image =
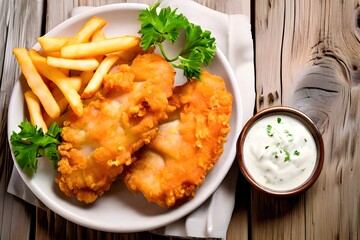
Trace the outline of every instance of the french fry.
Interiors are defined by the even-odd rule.
[[[69,77],[70,71],[69,69],[61,68],[58,69],[65,74],[65,76]]]
[[[51,52],[59,52],[63,46],[64,46],[69,42],[71,38],[50,37],[49,37],[43,36],[37,39],[41,47],[46,53]]]
[[[92,97],[101,86],[104,77],[115,63],[119,60],[119,56],[117,55],[109,55],[102,61],[88,84],[85,89],[81,96],[84,100],[85,99]]]
[[[78,76],[74,77],[69,77],[67,81],[69,81],[71,85],[75,88],[76,91],[79,91],[82,86],[82,84],[83,78],[81,76]]]
[[[75,59],[57,58],[48,56],[47,58],[47,62],[50,66],[65,69],[69,69],[81,71],[89,71],[94,70],[99,66],[99,62],[94,58],[84,59]]]
[[[29,90],[24,93],[24,95],[25,101],[27,105],[29,112],[30,117],[30,121],[32,124],[42,128],[44,132],[47,132],[48,129],[43,117],[41,108],[41,104],[39,98],[34,94],[32,90]]]
[[[107,39],[102,29],[107,21],[98,17],[92,17],[81,28],[74,37],[39,37],[38,41],[42,48],[44,56],[40,55],[37,51],[32,49],[29,51],[23,48],[14,49],[14,53],[32,91],[26,94],[29,109],[33,108],[32,113],[37,122],[41,123],[42,127],[46,126],[45,122],[56,121],[64,112],[69,104],[76,115],[82,116],[83,112],[83,107],[82,98],[86,99],[92,97],[99,89],[105,76],[114,64],[120,60],[123,61],[128,59],[138,52],[140,42],[140,38],[135,36],[124,36],[111,38]],[[72,74],[79,77],[68,77]],[[50,81],[49,84],[44,83],[45,80]],[[49,89],[50,84],[55,87]],[[43,106],[43,114],[40,102]],[[34,106],[37,102],[38,107]]]
[[[54,97],[56,100],[60,108],[61,114],[65,111],[67,106],[68,106],[68,102],[61,90],[57,87],[55,87],[51,92]],[[77,92],[78,91],[79,91],[82,85],[82,78],[80,77],[72,77],[67,80],[73,86]]]
[[[56,100],[60,108],[61,112],[61,114],[59,118],[54,119],[51,118],[48,114],[44,113],[43,116],[45,122],[48,127],[53,121],[55,121],[59,123],[59,120],[57,119],[61,118],[62,115],[63,117],[66,109],[69,104],[64,95],[58,87],[54,87],[51,92],[54,97]],[[68,78],[68,80],[75,89],[75,90],[79,91],[82,86],[82,84],[83,78],[79,77],[72,77]]]
[[[98,42],[106,39],[105,33],[101,30],[97,30],[99,31],[96,31],[93,35],[91,39],[91,42]],[[101,62],[105,56],[104,55],[100,55],[95,57],[98,62]]]
[[[117,37],[106,39],[101,41],[77,44],[65,46],[61,49],[61,56],[65,58],[89,58],[110,53],[115,52],[126,50],[138,46],[140,43],[140,38],[133,36],[120,36],[122,37]]]
[[[81,84],[81,86],[79,90],[78,91],[80,95],[81,95],[90,81],[93,77],[94,76],[94,72],[92,71],[85,71],[80,74],[80,78],[82,79]]]
[[[91,42],[96,42],[101,41],[106,39],[105,33],[101,30],[99,30],[95,32],[91,38]]]
[[[59,117],[60,113],[60,109],[56,101],[52,95],[32,61],[28,53],[27,49],[23,48],[14,48],[13,52],[22,70],[22,72],[26,79],[29,86],[34,93],[38,98],[43,106],[46,112],[53,118]]]
[[[31,59],[36,67],[40,73],[50,80],[54,82],[62,92],[64,95],[74,113],[79,116],[82,116],[83,112],[83,106],[82,101],[78,93],[68,80],[67,76],[57,68],[48,65],[45,57],[42,57],[38,52],[33,49],[31,49],[29,53]]]
[[[101,30],[101,28],[107,23],[105,20],[98,17],[94,16],[87,22],[85,24],[81,29],[73,38],[59,37],[51,37],[43,36],[38,38],[38,41],[43,50],[48,54],[52,54],[54,52],[59,52],[63,46],[68,45],[89,42],[95,33],[97,33],[97,37],[99,37],[104,34]]]
[[[89,42],[91,38],[94,33],[102,28],[107,22],[105,20],[98,17],[94,16],[85,23],[81,29],[67,44],[68,45],[77,44],[82,43]]]
[[[59,51],[49,52],[45,52],[45,55],[48,56],[60,58],[61,56],[61,54],[60,49]]]

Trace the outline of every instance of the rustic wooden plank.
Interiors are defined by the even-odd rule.
[[[255,11],[256,49],[256,67],[258,98],[264,94],[264,101],[257,101],[257,110],[272,105],[288,105],[299,108],[310,116],[317,124],[323,135],[325,146],[325,161],[322,173],[313,187],[293,201],[272,199],[253,192],[252,197],[252,236],[257,239],[271,238],[276,239],[287,239],[291,237],[298,239],[355,239],[360,237],[360,204],[359,200],[360,190],[359,184],[353,184],[359,181],[360,167],[360,147],[357,137],[359,133],[359,64],[360,60],[359,27],[359,3],[355,1],[297,1],[269,1],[268,5],[256,5]],[[269,103],[268,95],[277,91],[280,97]],[[270,49],[264,42],[276,43]],[[289,228],[300,235],[291,235]]]
[[[36,239],[49,239],[50,237],[48,234],[50,230],[50,227],[48,219],[49,219],[50,211],[49,212],[45,210],[38,207],[36,208],[35,223],[34,225],[35,229],[35,233]]]
[[[322,9],[320,16],[313,19],[314,24],[309,27],[309,40],[305,46],[309,49],[308,63],[302,74],[294,75],[295,85],[295,100],[294,104],[315,119],[323,134],[326,148],[325,170],[314,189],[308,194],[306,204],[310,206],[306,211],[307,215],[306,220],[307,234],[315,239],[320,237],[346,239],[359,238],[360,234],[359,220],[360,216],[360,205],[359,201],[360,189],[359,185],[354,183],[358,181],[360,172],[359,151],[360,147],[357,137],[359,133],[359,105],[357,100],[359,96],[358,82],[360,55],[359,32],[359,3],[355,1],[338,2],[330,1],[325,1],[320,4],[311,2],[303,3],[304,12],[312,15],[314,8]],[[304,96],[309,96],[311,100],[304,101]],[[331,216],[339,216],[336,218],[331,220]]]
[[[252,15],[251,14],[251,1],[241,1],[227,0],[223,1],[213,0],[194,0],[194,1],[217,11],[229,14],[242,14],[248,16]]]
[[[282,54],[284,42],[283,37],[285,24],[284,15],[290,6],[286,5],[286,1],[268,1],[268,4],[255,4],[255,50],[256,75],[257,79],[256,84],[256,91],[257,95],[256,102],[258,110],[271,106],[282,104],[282,93],[284,92],[282,83],[287,81],[287,79],[282,79],[282,68],[284,68],[282,60]],[[298,239],[305,239],[305,234],[304,197],[300,195],[299,197],[288,199],[275,199],[260,193],[252,189],[251,196],[251,236],[255,239],[289,239],[293,238]],[[264,42],[271,43],[271,48],[270,46]]]
[[[248,183],[243,176],[239,172],[237,183],[236,196],[235,201],[236,201],[234,209],[232,218],[230,222],[227,234],[227,239],[232,239],[241,240],[250,239],[249,231],[249,227],[250,211],[249,212],[250,206],[250,188]]]
[[[0,52],[3,53],[5,52],[6,39],[7,33],[7,17],[1,17],[0,20],[0,30],[2,34],[0,36]],[[0,12],[2,16],[7,16],[6,13],[6,11],[9,7],[9,1],[1,1],[0,4]],[[4,62],[4,56],[2,53],[0,56],[0,66],[3,66]],[[0,69],[0,76],[2,76],[2,72],[3,70],[1,67]]]
[[[1,34],[0,39],[0,50],[1,54],[0,59],[1,66],[0,71],[0,77],[1,92],[0,103],[1,107],[0,124],[1,141],[0,166],[0,213],[1,217],[0,222],[0,239],[19,239],[28,238],[30,233],[31,221],[31,215],[34,208],[21,200],[9,194],[6,190],[13,166],[7,139],[6,129],[7,125],[7,112],[8,104],[14,82],[19,76],[19,69],[12,54],[13,47],[31,47],[36,41],[36,37],[40,35],[41,28],[42,12],[43,5],[42,1],[10,0],[10,1],[0,1],[0,12],[1,14],[0,27]]]
[[[280,105],[281,101],[280,97],[282,93],[281,88],[281,58],[282,38],[284,23],[285,5],[285,1],[268,1],[268,4],[255,4],[255,44],[256,54],[255,58],[256,74],[256,89],[257,97],[256,101],[257,109],[267,107],[273,105]],[[263,44],[265,40],[267,43]],[[269,46],[271,40],[271,47]]]

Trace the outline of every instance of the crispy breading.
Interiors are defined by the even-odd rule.
[[[156,135],[159,122],[166,119],[169,108],[168,99],[172,94],[175,73],[171,65],[158,55],[153,53],[138,56],[130,66],[125,64],[118,66],[105,77],[103,89],[91,99],[85,102],[83,117],[78,117],[70,111],[63,128],[62,133],[63,143],[58,147],[61,157],[58,168],[59,176],[55,179],[63,192],[69,196],[76,196],[78,200],[88,203],[94,202],[100,196],[109,189],[111,184],[123,170],[123,166],[133,163],[132,154],[144,145],[150,142]]]
[[[127,186],[133,192],[140,191],[148,201],[153,202],[161,206],[172,207],[194,198],[196,189],[204,182],[206,176],[218,159],[223,151],[227,135],[230,130],[229,122],[232,106],[232,95],[226,91],[224,79],[206,72],[202,72],[201,82],[197,81],[188,82],[182,86],[176,87],[170,103],[178,109],[171,113],[167,122],[160,125],[158,135],[149,145],[145,146],[134,155],[138,159],[124,170],[124,179]]]

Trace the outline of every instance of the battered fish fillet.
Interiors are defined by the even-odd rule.
[[[232,105],[232,95],[226,91],[224,81],[219,77],[203,71],[202,76],[202,82],[197,81],[189,82],[182,86],[175,88],[173,96],[170,101],[178,109],[169,115],[169,121],[160,125],[158,135],[149,145],[145,146],[134,155],[138,159],[124,170],[124,179],[127,186],[133,192],[141,191],[147,200],[164,207],[170,207],[178,205],[193,198],[196,190],[202,183],[207,175],[222,153],[227,134],[230,130],[229,123]]]
[[[69,116],[64,123],[62,134],[63,141],[59,148],[61,159],[58,164],[59,176],[55,179],[61,189],[67,196],[76,196],[77,199],[86,203],[91,203],[109,189],[111,184],[123,170],[123,166],[131,164],[133,160],[131,155],[145,144],[149,143],[156,135],[159,122],[166,119],[169,108],[168,99],[172,94],[175,73],[171,65],[157,54],[144,54],[136,57],[131,66],[124,64],[117,67],[105,77],[102,90],[92,99],[85,104],[83,117],[78,117],[70,112]]]

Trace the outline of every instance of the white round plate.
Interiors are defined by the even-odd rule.
[[[187,215],[201,205],[213,193],[223,180],[235,159],[236,151],[236,142],[242,126],[241,109],[241,98],[238,86],[233,72],[227,60],[222,53],[218,50],[215,58],[208,70],[213,73],[222,76],[225,80],[227,89],[233,96],[233,105],[230,123],[231,131],[228,135],[224,151],[222,155],[202,185],[197,191],[194,199],[176,208],[162,208],[146,201],[142,194],[133,195],[120,180],[116,181],[109,190],[93,204],[87,205],[81,203],[74,199],[66,197],[59,189],[54,180],[55,176],[55,171],[47,160],[39,159],[37,173],[30,178],[20,169],[14,159],[14,163],[22,178],[34,194],[48,207],[54,212],[75,223],[90,228],[110,232],[138,232],[157,228],[166,225]],[[142,4],[122,3],[93,8],[63,22],[45,35],[63,37],[75,35],[80,28],[90,17],[95,15],[108,21],[103,30],[108,37],[130,34],[137,35],[141,24],[137,21],[139,10],[148,7]],[[23,96],[24,87],[18,80],[14,87],[10,101],[8,117],[8,137],[14,131],[19,132],[18,124],[26,117]],[[35,45],[34,49],[39,49],[39,45]]]

